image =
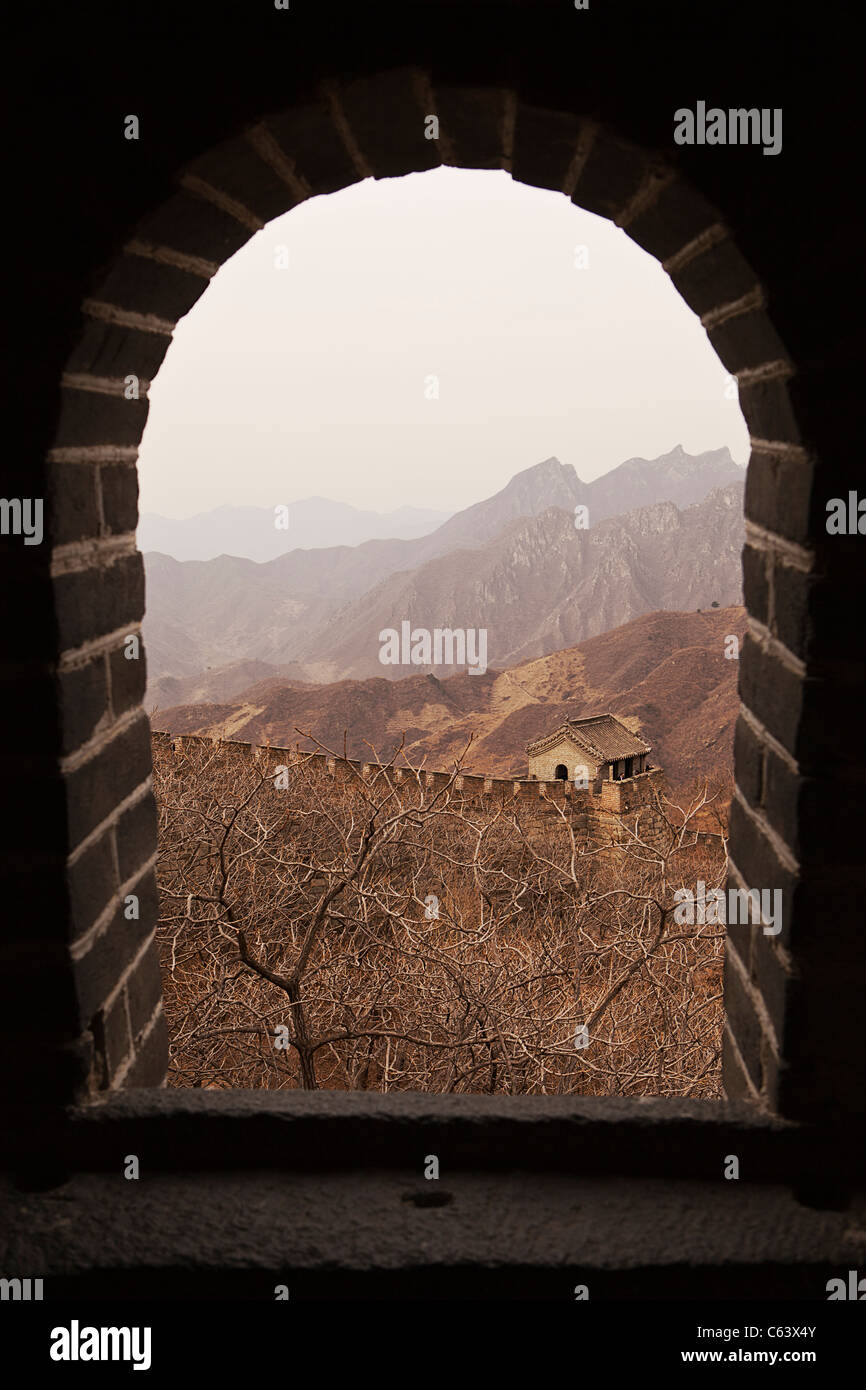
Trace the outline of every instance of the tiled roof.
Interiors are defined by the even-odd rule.
[[[577,720],[570,719],[550,734],[527,745],[526,750],[530,756],[544,751],[566,736],[603,763],[648,753],[652,750],[649,745],[632,733],[611,713]]]

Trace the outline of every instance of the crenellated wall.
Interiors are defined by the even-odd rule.
[[[638,812],[653,802],[653,788],[662,788],[663,769],[655,768],[627,780],[602,783],[598,795],[591,787],[579,788],[566,781],[505,778],[401,767],[270,745],[257,745],[240,741],[215,739],[204,735],[172,735],[155,731],[152,736],[155,747],[181,749],[188,746],[215,745],[257,762],[264,756],[272,757],[274,768],[302,764],[322,769],[335,779],[349,781],[358,777],[369,783],[386,776],[397,790],[416,786],[434,794],[452,785],[454,792],[470,799],[482,798],[502,802],[515,802],[521,809],[544,815],[558,808],[569,808],[573,825],[605,841],[623,839],[623,829],[618,819]]]

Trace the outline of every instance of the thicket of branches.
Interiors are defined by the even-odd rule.
[[[599,848],[573,829],[569,809],[528,810],[466,799],[453,783],[434,790],[406,773],[399,784],[388,766],[371,781],[332,779],[320,765],[303,759],[278,777],[280,755],[264,751],[258,764],[223,745],[201,743],[176,752],[155,745],[155,787],[160,817],[160,951],[172,1056],[170,1082],[177,1086],[284,1087],[467,1092],[717,1096],[720,1092],[723,927],[674,923],[675,888],[724,885],[727,845],[721,816],[714,837],[696,837],[712,812],[712,797],[704,789],[679,807],[661,799],[621,849]]]

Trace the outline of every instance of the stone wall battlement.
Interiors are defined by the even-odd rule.
[[[452,783],[455,791],[467,797],[490,798],[501,802],[513,800],[530,809],[545,803],[571,807],[572,813],[586,812],[605,818],[630,813],[652,800],[652,787],[660,787],[663,769],[655,768],[619,782],[603,782],[597,794],[592,787],[578,788],[565,780],[543,781],[462,773],[455,774],[442,770],[414,769],[265,744],[261,745],[200,735],[171,735],[155,731],[152,736],[156,747],[178,750],[196,746],[213,746],[260,763],[263,756],[274,758],[274,767],[304,764],[320,768],[336,779],[360,778],[369,783],[387,773],[395,787],[421,786],[436,792]]]
[[[260,764],[263,758],[272,759],[272,769],[276,775],[278,767],[311,766],[346,784],[357,778],[372,784],[387,777],[396,790],[420,787],[432,795],[451,784],[455,793],[469,799],[495,802],[542,816],[567,810],[574,827],[602,838],[604,842],[623,838],[620,818],[652,806],[654,789],[662,784],[663,771],[658,766],[622,781],[605,781],[597,795],[593,787],[579,788],[566,781],[539,781],[521,777],[488,777],[481,773],[462,773],[394,766],[355,758],[338,758],[330,753],[303,752],[296,748],[279,748],[271,744],[247,744],[231,738],[212,738],[204,734],[152,734],[157,748],[180,750],[205,745]]]

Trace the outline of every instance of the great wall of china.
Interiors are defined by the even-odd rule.
[[[658,818],[653,791],[663,788],[663,769],[656,767],[621,781],[603,781],[598,792],[591,786],[582,789],[565,780],[545,781],[488,776],[408,768],[265,744],[261,745],[200,735],[173,735],[153,731],[154,745],[166,752],[201,746],[217,747],[233,755],[259,762],[264,754],[274,758],[274,766],[312,765],[335,779],[359,777],[366,782],[387,771],[396,790],[416,784],[434,792],[453,782],[454,791],[469,799],[491,799],[500,803],[508,802],[534,815],[549,815],[566,810],[575,829],[600,838],[603,842],[623,840],[640,816],[644,835]]]

